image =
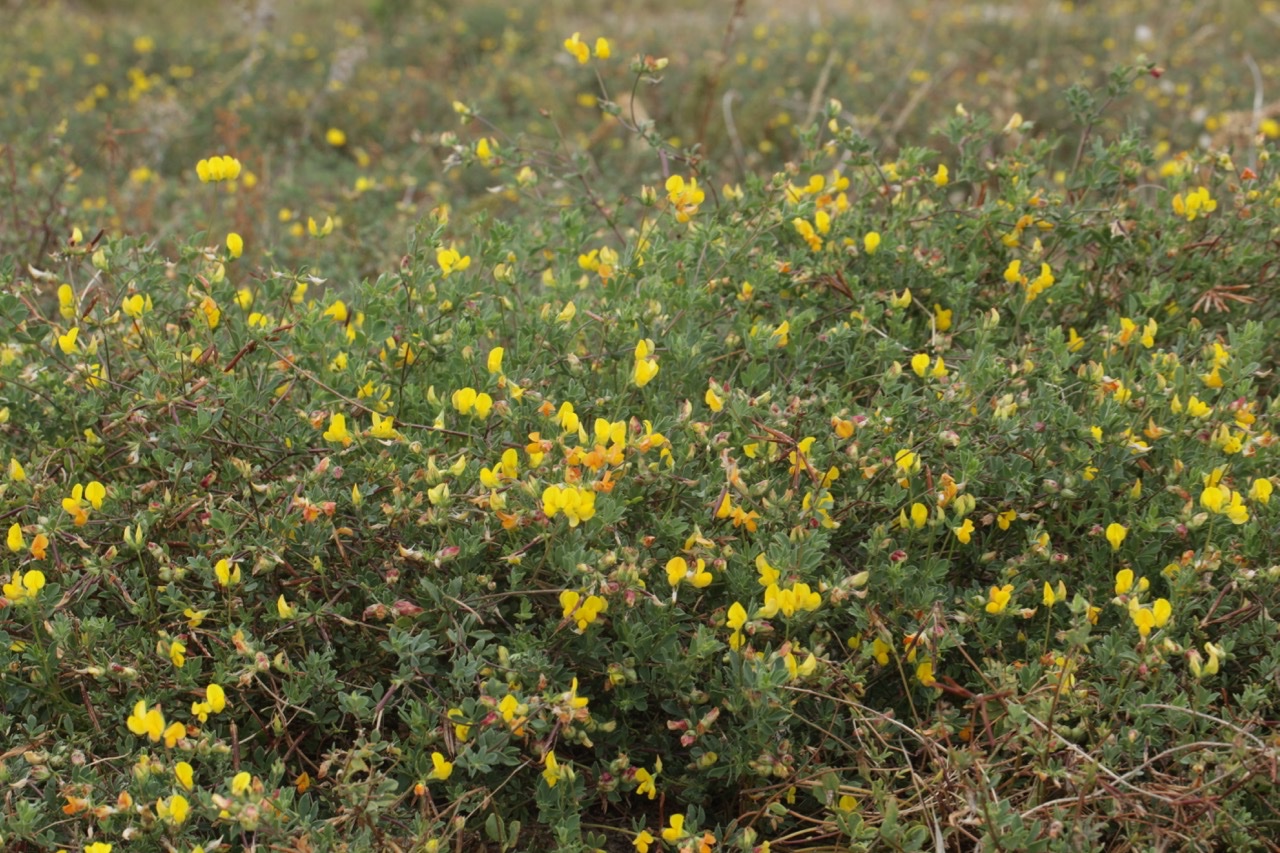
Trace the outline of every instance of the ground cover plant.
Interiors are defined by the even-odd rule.
[[[1277,651],[1276,262],[1280,222],[1275,4],[1187,3],[1172,17],[1147,4],[873,4],[856,16],[731,4],[711,14],[651,6],[585,15],[572,7],[380,3],[335,12],[327,3],[182,16],[85,4],[19,10],[4,69],[0,282],[0,711],[3,845],[12,850],[443,850],[688,851],[1275,849],[1280,660]]]

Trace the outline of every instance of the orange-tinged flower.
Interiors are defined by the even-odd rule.
[[[62,506],[66,512],[72,515],[75,525],[82,526],[87,523],[88,518],[84,496],[84,486],[78,483],[73,486],[71,496],[62,500]]]

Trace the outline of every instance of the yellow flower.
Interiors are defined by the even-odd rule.
[[[493,374],[497,374],[501,373],[504,354],[504,348],[500,346],[496,346],[490,350],[487,359],[487,368],[489,373]]]
[[[239,160],[233,157],[224,155],[200,160],[196,166],[197,175],[201,181],[206,183],[237,179],[241,171],[241,164]]]
[[[1175,195],[1172,201],[1172,208],[1177,215],[1185,218],[1189,221],[1193,221],[1199,216],[1216,210],[1217,202],[1211,198],[1206,187],[1201,186],[1196,190],[1188,194],[1185,199],[1181,193]]]
[[[106,494],[106,490],[103,484],[97,481],[91,481],[85,488],[84,496],[95,510],[100,510]]]
[[[940,304],[934,304],[934,315],[937,331],[942,332],[946,332],[951,328],[953,315],[953,309],[944,309]]]
[[[3,595],[14,603],[34,601],[40,591],[46,584],[45,575],[39,570],[32,570],[25,572],[15,571],[10,582],[3,584]]]
[[[453,245],[448,248],[441,248],[437,250],[437,262],[442,271],[442,277],[447,277],[454,272],[459,272],[469,268],[471,261],[470,256],[461,255]]]
[[[677,556],[670,559],[665,566],[669,583],[675,589],[682,581],[686,581],[696,588],[704,588],[710,585],[713,580],[712,574],[706,570],[705,560],[699,559],[693,567],[682,557]]]
[[[1126,537],[1128,532],[1128,528],[1118,523],[1112,522],[1107,527],[1105,531],[1105,535],[1113,550],[1118,550]]]
[[[74,291],[69,284],[64,283],[59,286],[57,293],[59,301],[59,313],[65,319],[70,320],[75,318],[76,312],[76,299]]]
[[[930,364],[930,357],[925,353],[918,353],[911,358],[911,367],[918,377],[923,378]]]
[[[1216,485],[1210,485],[1203,490],[1200,499],[1200,503],[1204,508],[1216,513],[1221,512],[1222,508],[1227,501],[1230,490],[1226,490]]]
[[[319,226],[313,217],[308,217],[307,226],[307,230],[311,237],[322,238],[332,233],[335,225],[334,221],[331,216],[327,215],[323,226]],[[305,283],[298,285],[305,290]],[[295,300],[297,302],[302,300]]]
[[[329,128],[326,133],[326,140],[328,144],[334,147],[341,147],[345,145],[348,140],[344,131],[338,128]]]
[[[76,351],[77,345],[78,327],[72,327],[64,334],[57,336],[57,342],[59,347],[63,354],[70,355]]]
[[[903,309],[908,308],[912,302],[912,295],[909,288],[904,288],[901,295],[896,294],[892,295],[890,301],[893,307]]]
[[[989,594],[989,599],[985,605],[985,610],[990,614],[999,614],[1005,610],[1011,599],[1012,592],[1014,588],[1012,584],[1007,584],[1001,587],[991,586]]]
[[[652,356],[655,347],[652,339],[643,339],[637,343],[635,351],[633,379],[637,387],[643,387],[655,377],[659,371],[659,366],[656,360]]]
[[[241,796],[248,790],[252,782],[252,777],[248,772],[242,771],[234,776],[230,787],[231,793],[235,796]]]
[[[952,529],[957,539],[963,544],[969,544],[971,540],[972,534],[975,528],[972,519],[966,518],[960,526],[953,526]]]
[[[1252,482],[1249,494],[1250,499],[1259,503],[1268,504],[1273,490],[1273,485],[1271,480],[1267,478],[1259,477]]]
[[[121,308],[126,315],[136,320],[141,318],[144,314],[152,309],[153,305],[149,295],[145,296],[143,294],[135,293],[126,297],[122,301]]]
[[[553,788],[560,780],[560,769],[553,750],[547,752],[544,758],[544,768],[542,775],[548,786]]]
[[[170,644],[168,652],[171,661],[175,667],[181,669],[185,663],[185,654],[186,648],[185,644],[177,640],[173,640]]]
[[[590,48],[585,42],[581,41],[579,32],[575,32],[571,37],[566,39],[563,43],[565,50],[575,57],[580,64],[586,64],[590,57]]]
[[[717,393],[714,387],[709,387],[705,393],[704,400],[713,413],[717,413],[723,410],[723,401]]]
[[[1011,284],[1027,284],[1026,276],[1021,273],[1021,260],[1014,258],[1008,265],[1003,275],[1005,281]]]
[[[26,544],[20,523],[15,522],[10,526],[7,536],[7,546],[9,550],[16,553],[25,549]]]
[[[863,239],[864,251],[869,255],[875,254],[882,241],[881,236],[877,231],[872,231],[865,234]]]
[[[8,468],[8,476],[11,481],[16,482],[21,482],[26,480],[27,476],[24,468],[20,462],[15,458],[11,457]]]
[[[226,245],[231,258],[235,259],[241,257],[244,246],[243,238],[238,233],[232,232],[226,236]]]
[[[884,666],[889,663],[889,654],[891,650],[891,646],[878,637],[873,640],[872,647],[872,654],[879,665]]]
[[[166,800],[162,799],[157,801],[156,808],[157,817],[173,825],[179,825],[185,821],[189,813],[190,808],[187,799],[178,793]]]
[[[194,774],[192,765],[185,761],[180,761],[174,767],[174,774],[180,785],[186,790],[192,791],[194,783]]]
[[[1202,418],[1206,417],[1212,413],[1213,407],[1200,400],[1193,394],[1189,399],[1186,406],[1186,410],[1189,415],[1196,418]]]
[[[633,846],[638,853],[649,853],[651,847],[656,841],[655,837],[650,834],[647,829],[642,829],[635,837],[632,842]]]
[[[1115,591],[1117,595],[1126,595],[1132,590],[1134,583],[1134,573],[1131,569],[1125,568],[1117,572],[1115,580]]]
[[[448,761],[442,753],[438,752],[433,752],[431,757],[433,765],[433,769],[428,778],[437,779],[443,781],[449,778],[453,770],[453,763]]]
[[[1152,610],[1154,621],[1154,627],[1159,628],[1164,627],[1170,620],[1172,613],[1171,603],[1166,599],[1158,597],[1152,605]]]
[[[1044,581],[1043,596],[1043,601],[1045,605],[1051,607],[1059,601],[1064,601],[1067,594],[1065,585],[1063,581],[1059,580],[1056,588],[1050,585],[1048,581]]]
[[[62,499],[62,506],[66,512],[73,516],[74,523],[78,526],[86,525],[88,518],[84,498],[84,485],[76,483],[73,487],[70,497]]]
[[[296,606],[288,604],[283,593],[278,598],[276,603],[278,615],[280,619],[285,620],[292,618],[296,612]]]
[[[594,52],[595,56],[600,59],[608,59],[611,55],[611,47],[609,41],[603,37],[598,37],[595,43]]]
[[[669,820],[669,827],[662,830],[661,835],[662,839],[669,843],[675,843],[685,835],[683,827],[685,818],[683,814],[673,814]]]
[[[698,211],[700,205],[705,199],[705,192],[698,188],[696,178],[691,177],[687,183],[681,175],[671,175],[664,184],[668,194],[668,198],[676,212],[676,217],[679,222],[688,222]]]
[[[85,846],[84,853],[112,853],[113,845],[105,842],[94,842]]]
[[[916,670],[916,676],[919,682],[926,687],[933,686],[936,682],[934,674],[934,669],[932,661],[925,661],[917,665]]]
[[[399,438],[399,434],[394,428],[394,416],[382,416],[375,412],[371,412],[372,426],[369,431],[369,435],[374,438],[387,440]]]
[[[218,584],[224,588],[232,585],[239,584],[241,580],[241,570],[238,563],[233,563],[226,558],[218,559],[215,565],[214,572]]]
[[[348,321],[349,315],[349,311],[344,301],[340,300],[335,300],[331,305],[327,307],[322,316],[330,317],[337,323],[344,324]]]
[[[935,173],[932,179],[934,184],[939,187],[945,187],[949,182],[949,172],[946,164],[939,164]]]
[[[323,434],[323,438],[327,441],[335,443],[341,443],[344,447],[352,444],[353,438],[346,425],[345,415],[338,413],[333,413],[330,417],[328,428]]]
[[[153,742],[158,742],[161,738],[165,728],[164,716],[158,704],[149,708],[144,700],[139,700],[135,705],[133,711],[126,721],[128,729],[137,736],[146,736]]]

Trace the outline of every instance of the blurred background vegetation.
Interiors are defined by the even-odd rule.
[[[1146,58],[1160,69],[1110,110],[1094,135],[1142,127],[1169,161],[1196,146],[1248,148],[1256,129],[1280,130],[1280,5],[1272,0],[1184,0],[1180,2],[833,2],[601,3],[450,3],[409,0],[186,3],[180,15],[164,2],[18,3],[10,12],[10,35],[0,65],[8,89],[0,104],[7,206],[0,252],[35,263],[71,228],[150,234],[163,242],[182,230],[197,159],[223,150],[237,154],[250,172],[231,207],[250,246],[276,245],[277,262],[301,262],[305,218],[333,214],[340,227],[327,259],[358,278],[402,251],[408,225],[432,207],[512,212],[519,198],[481,165],[459,166],[453,145],[491,136],[501,153],[519,147],[535,168],[556,174],[593,173],[593,184],[630,189],[670,172],[664,157],[629,136],[601,108],[602,99],[615,102],[625,119],[650,120],[675,151],[686,153],[713,188],[779,169],[800,150],[800,128],[813,124],[830,97],[886,159],[906,144],[946,147],[938,129],[956,109],[990,114],[1001,121],[1019,112],[1043,138],[1058,139],[1055,160],[1069,165],[1079,132],[1063,93],[1074,82],[1096,88],[1114,66]],[[618,59],[602,78],[560,48],[574,31],[611,38]],[[625,59],[667,57],[678,84],[636,83]],[[540,201],[553,203],[577,191],[568,179],[541,187]],[[475,116],[461,122],[454,102],[468,106]]]

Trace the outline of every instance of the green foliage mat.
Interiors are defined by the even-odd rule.
[[[313,152],[286,169],[253,129],[264,99],[225,68],[220,98],[239,99],[190,157],[127,179],[77,174],[68,124],[10,145],[12,204],[32,230],[11,230],[0,267],[0,517],[7,532],[0,631],[3,843],[11,850],[563,850],[1274,849],[1278,698],[1274,259],[1280,225],[1280,179],[1264,114],[1242,145],[1178,153],[1111,116],[1164,73],[1150,62],[1118,65],[1095,85],[1066,88],[1057,127],[971,105],[935,114],[936,148],[897,147],[821,91],[777,164],[724,181],[699,146],[671,140],[626,92],[672,87],[668,60],[565,29],[545,51],[483,47],[522,69],[599,70],[599,105],[623,146],[593,161],[586,132],[556,156],[461,97],[435,140],[452,176],[481,183],[453,207],[384,172],[322,203],[328,162],[378,171],[367,129],[312,115]],[[370,128],[399,114],[345,79],[327,89]],[[116,217],[168,210],[153,221],[87,226],[94,206],[66,206],[93,180]],[[307,38],[293,37],[253,61],[315,63]],[[406,191],[380,220],[370,197]],[[113,56],[168,48],[132,39]]]

